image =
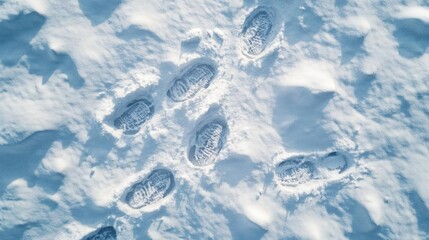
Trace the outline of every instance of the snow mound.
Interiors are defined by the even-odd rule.
[[[428,183],[429,129],[429,53],[429,7],[427,1],[291,1],[275,0],[253,1],[190,1],[86,0],[70,1],[0,0],[0,240],[32,239],[36,240],[61,239],[418,239],[428,239],[429,192]]]

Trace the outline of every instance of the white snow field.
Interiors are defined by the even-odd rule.
[[[139,239],[429,239],[429,0],[171,0],[0,0],[0,240]]]

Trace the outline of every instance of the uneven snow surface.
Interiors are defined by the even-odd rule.
[[[105,239],[429,239],[429,0],[222,0],[214,1],[168,0],[0,0],[0,240]],[[213,118],[225,120],[227,132],[198,130]],[[197,166],[190,160],[189,151],[193,147],[206,157],[204,166]],[[135,198],[146,202],[130,207],[126,196],[139,183],[139,191]],[[173,174],[163,177],[151,175],[155,169],[165,169]],[[178,102],[166,95],[173,85]]]

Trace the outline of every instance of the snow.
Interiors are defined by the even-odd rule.
[[[425,0],[388,1],[328,0],[324,1],[272,0],[194,1],[82,0],[66,1],[44,0],[0,0],[0,239],[79,239],[88,237],[103,227],[113,226],[119,239],[429,239],[429,160],[429,67],[429,4]],[[193,166],[187,155],[198,128],[212,116],[222,117],[228,124],[227,140],[211,165],[201,168]],[[175,188],[164,197],[145,208],[132,209],[124,197],[134,184],[143,180],[155,169],[168,169],[174,174]],[[172,82],[194,63],[202,60],[214,63],[218,71],[209,86],[183,102],[173,102],[166,95]],[[254,57],[243,53],[243,25],[257,7],[273,10],[272,27],[265,37],[265,49]],[[276,178],[275,169],[283,161],[297,155],[312,157],[316,167],[312,180],[294,187],[286,187]],[[142,97],[154,101],[154,114],[134,135],[127,135],[113,125],[114,119],[125,111],[127,105]],[[336,150],[347,156],[347,169],[334,175],[319,168],[325,155]]]
[[[336,92],[336,83],[335,68],[332,64],[321,61],[305,60],[297,63],[286,75],[281,78],[282,82],[278,82],[283,86],[287,86],[302,87],[309,90],[313,93],[326,92]],[[308,66],[314,66],[311,71],[306,71],[308,68]]]

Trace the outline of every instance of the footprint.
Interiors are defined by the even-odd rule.
[[[265,7],[258,7],[251,13],[247,17],[243,25],[241,40],[241,49],[244,54],[250,57],[256,56],[262,53],[269,44],[272,36],[273,29],[274,11],[269,8]]]
[[[140,129],[141,125],[149,120],[153,116],[154,112],[154,103],[147,99],[143,98],[135,101],[127,105],[127,109],[124,113],[114,120],[114,126],[119,129],[123,129],[123,133],[127,135],[132,135],[137,133]]]
[[[334,151],[335,152],[331,152],[320,159],[320,162],[318,163],[319,171],[330,171],[338,173],[345,171],[348,165],[346,156],[344,154]]]
[[[166,169],[157,169],[152,171],[148,177],[144,180],[133,185],[131,189],[127,194],[125,200],[128,205],[133,208],[137,209],[156,203],[171,193],[175,186],[175,182],[173,173]]]
[[[200,90],[204,88],[208,88],[212,81],[216,75],[217,69],[214,65],[210,63],[200,62],[189,67],[184,70],[180,77],[176,77],[173,81],[171,86],[167,92],[167,96],[172,100],[176,102],[182,102],[191,98],[197,94]]]
[[[107,227],[102,227],[91,233],[87,236],[81,239],[84,240],[117,240],[116,231],[113,226],[105,226]]]
[[[322,156],[314,155],[297,156],[291,157],[281,162],[275,169],[275,175],[282,186],[295,187],[313,180],[323,180],[328,181],[333,177],[343,172],[348,167],[347,158],[344,154],[334,151]]]
[[[290,186],[294,187],[307,182],[310,181],[313,176],[314,170],[314,166],[311,162],[305,161],[305,157],[301,156],[289,158],[279,164],[275,170],[276,175],[279,179],[283,185]]]
[[[219,119],[215,119],[207,123],[197,130],[195,137],[195,142],[191,146],[188,154],[188,158],[191,163],[195,166],[200,167],[207,166],[214,163],[226,140],[228,130],[227,123],[223,120]]]
[[[399,44],[398,50],[400,55],[403,57],[411,59],[412,58],[417,58],[423,55],[426,51],[429,45],[429,25],[418,19],[401,19],[394,22],[396,29],[393,34]]]

